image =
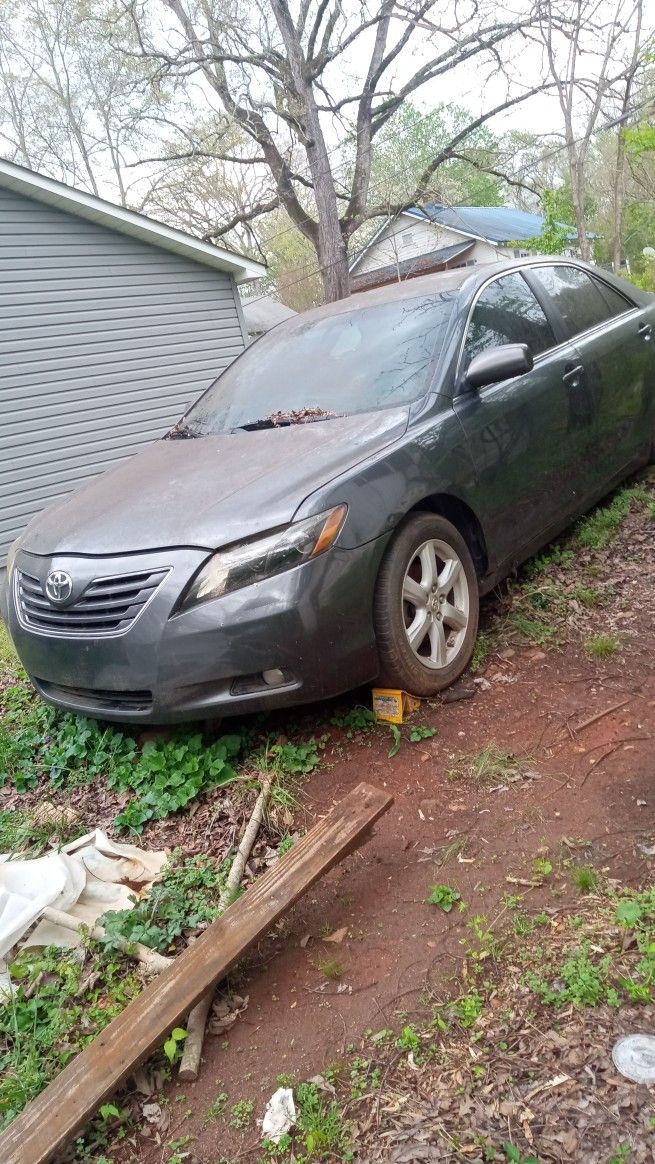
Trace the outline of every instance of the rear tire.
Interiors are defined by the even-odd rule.
[[[377,579],[374,601],[374,623],[381,668],[380,681],[385,685],[402,689],[419,696],[428,697],[442,691],[458,679],[469,664],[474,649],[479,619],[479,595],[475,567],[466,542],[456,528],[444,518],[428,513],[415,513],[401,525],[385,553]]]

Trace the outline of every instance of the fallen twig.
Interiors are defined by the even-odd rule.
[[[620,741],[609,748],[595,761],[589,767],[579,786],[581,788],[584,786],[590,774],[597,767],[610,755],[617,751],[621,747],[622,741]]]
[[[43,909],[42,917],[52,923],[61,927],[78,932],[86,932],[93,941],[105,942],[107,938],[105,929],[98,925],[89,925],[82,920],[70,914],[51,907]],[[150,970],[158,972],[172,965],[173,959],[165,956],[137,942],[131,942],[112,938],[112,944],[126,954],[135,958],[143,964]]]
[[[248,860],[259,831],[270,795],[272,784],[272,776],[262,779],[260,792],[255,803],[251,817],[245,829],[218,903],[218,908],[221,913],[230,905],[241,883]],[[190,1013],[187,1023],[187,1033],[179,1069],[179,1078],[183,1081],[194,1081],[198,1075],[206,1025],[213,998],[213,989],[205,995]]]
[[[590,726],[602,718],[614,712],[627,705],[631,701],[629,698],[623,700],[618,703],[607,708],[587,718],[579,724],[573,726],[571,730],[576,734]]]

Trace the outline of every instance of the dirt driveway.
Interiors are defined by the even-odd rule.
[[[493,918],[514,893],[528,910],[563,908],[581,897],[569,872],[582,862],[625,884],[640,884],[652,877],[655,746],[655,529],[651,517],[631,515],[611,549],[589,555],[588,567],[612,586],[613,604],[590,608],[574,599],[565,617],[567,645],[557,651],[514,642],[496,633],[505,615],[493,601],[486,609],[484,624],[495,645],[479,675],[464,680],[458,693],[474,697],[424,706],[414,722],[438,729],[434,737],[410,744],[407,729],[398,755],[389,759],[391,738],[385,728],[347,738],[345,729],[335,729],[322,766],[306,787],[305,811],[308,824],[363,778],[392,791],[396,801],[368,844],[322,882],[250,959],[236,983],[240,994],[250,996],[247,1010],[225,1038],[208,1038],[200,1082],[170,1089],[173,1110],[191,1112],[178,1126],[192,1138],[192,1157],[204,1162],[260,1157],[259,1136],[253,1119],[240,1131],[228,1117],[235,1104],[252,1103],[259,1119],[280,1075],[304,1080],[348,1060],[366,1030],[396,1029],[424,1013],[426,998],[445,992],[462,967],[462,946],[472,914]],[[468,903],[468,913],[445,913],[425,904],[431,885],[447,882]],[[305,729],[314,730],[335,712],[332,708],[304,716]],[[221,1094],[225,1115],[207,1125],[206,1112]],[[592,645],[600,638],[614,641],[596,654]],[[348,932],[339,943],[324,940],[345,927]],[[151,1149],[141,1149],[138,1159],[156,1160]],[[551,866],[549,877],[534,876]]]

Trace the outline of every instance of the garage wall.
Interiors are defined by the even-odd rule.
[[[162,435],[218,373],[242,351],[245,340],[232,276],[0,188],[0,567],[4,564],[7,548],[33,514],[91,477]]]

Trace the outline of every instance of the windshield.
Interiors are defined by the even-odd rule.
[[[441,348],[454,297],[448,292],[368,306],[324,318],[310,319],[300,316],[262,337],[230,365],[191,409],[171,436],[211,435],[246,427],[276,427],[281,424],[326,420],[333,416],[382,409],[412,402],[427,391],[428,375]]]

